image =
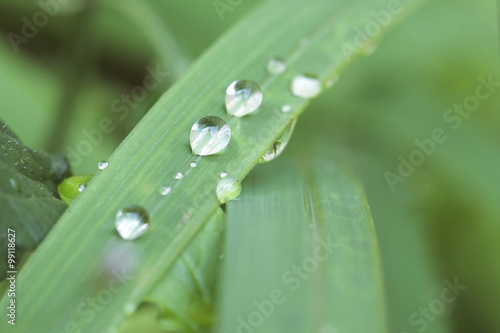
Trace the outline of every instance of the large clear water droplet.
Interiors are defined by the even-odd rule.
[[[201,119],[194,124],[191,130],[190,137],[190,142],[193,153],[197,155],[204,156],[215,154],[223,150],[229,143],[231,136],[231,131],[228,125],[221,118],[213,116],[209,116]]]
[[[291,88],[292,92],[295,96],[300,97],[305,99],[309,99],[317,96],[321,91],[321,83],[319,79],[315,76],[311,74],[304,74],[302,75],[297,75],[292,81]]]
[[[273,58],[271,59],[270,59],[267,65],[267,69],[270,74],[275,74],[275,75],[283,73],[286,69],[286,63],[280,58]]]
[[[226,175],[225,177],[220,179],[217,185],[216,191],[216,195],[219,202],[223,204],[238,197],[241,191],[241,183],[236,179],[230,175]]]
[[[149,217],[146,211],[141,207],[133,205],[135,206],[129,206],[122,209],[117,213],[115,224],[117,231],[122,238],[126,240],[133,240],[143,235],[149,228]]]
[[[227,87],[225,100],[226,108],[228,114],[238,117],[244,116],[257,110],[262,103],[263,95],[261,88],[255,82],[248,80],[238,80],[233,82]]]
[[[98,169],[100,170],[104,170],[108,167],[109,163],[107,161],[103,161],[99,163],[98,164]]]
[[[283,152],[287,145],[292,135],[295,126],[298,119],[295,119],[285,130],[281,136],[273,145],[262,157],[259,161],[259,163],[263,163],[268,162],[273,160],[277,157]]]

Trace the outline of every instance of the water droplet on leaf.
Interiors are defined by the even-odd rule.
[[[292,81],[291,88],[292,92],[295,96],[300,97],[305,99],[309,99],[317,96],[321,91],[321,83],[317,77],[311,74],[305,74],[301,75],[297,75]]]
[[[298,119],[295,119],[285,130],[281,136],[272,146],[262,157],[259,161],[259,163],[263,163],[268,162],[273,160],[277,157],[283,152],[287,145],[292,135],[295,126]]]
[[[267,69],[270,74],[279,74],[283,73],[286,69],[286,63],[280,58],[274,58],[270,59],[267,65]]]
[[[193,162],[191,163],[190,164],[191,169],[192,168],[196,168],[197,167],[197,163]]]
[[[108,167],[109,163],[107,161],[103,161],[98,164],[98,169],[100,170],[104,170]]]
[[[58,185],[58,193],[60,197],[65,203],[69,205],[75,200],[78,195],[84,191],[87,185],[93,177],[93,175],[79,175],[63,179],[65,180]]]
[[[149,217],[146,211],[142,207],[136,206],[129,206],[120,210],[117,214],[115,223],[116,229],[118,233],[123,239],[128,240],[133,240],[143,235],[149,228]]]
[[[241,184],[238,180],[231,176],[227,175],[227,176],[219,180],[216,190],[216,194],[218,201],[222,204],[234,199],[240,194],[241,190]]]
[[[227,113],[237,117],[241,117],[253,112],[258,109],[262,102],[263,98],[263,94],[261,88],[255,82],[248,80],[238,80],[231,83],[226,90],[226,94],[225,101]]]
[[[220,174],[220,178],[224,178],[229,175],[228,174],[227,172],[221,172]]]
[[[282,112],[287,113],[291,111],[291,106],[287,104],[288,105],[285,105],[281,108]]]
[[[178,172],[177,174],[176,172],[175,179],[180,180],[184,178],[184,174],[182,172]]]
[[[340,76],[336,75],[330,78],[325,82],[325,86],[328,88],[329,88],[338,81],[339,77]]]
[[[231,131],[228,125],[221,118],[213,116],[209,116],[201,119],[193,125],[190,135],[190,142],[193,153],[200,156],[205,156],[218,153],[224,149],[229,143],[231,136]]]
[[[171,191],[171,187],[170,187],[165,186],[161,187],[159,191],[160,195],[164,196],[168,195]]]

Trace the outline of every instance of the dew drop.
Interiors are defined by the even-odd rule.
[[[182,172],[178,172],[178,174],[177,172],[174,178],[178,180],[180,180],[184,178],[184,174]]]
[[[248,80],[238,80],[233,82],[227,87],[225,100],[226,108],[228,114],[238,117],[244,116],[257,110],[262,103],[263,95],[261,88],[255,82]]]
[[[272,146],[262,157],[259,161],[259,163],[263,163],[268,162],[273,160],[277,157],[283,152],[287,145],[292,135],[295,126],[298,119],[295,119],[285,130],[281,136]]]
[[[78,187],[78,192],[82,193],[85,189],[86,187],[86,185],[84,184],[80,184]]]
[[[220,174],[220,178],[224,178],[229,175],[228,174],[227,172],[221,172]]]
[[[304,47],[309,46],[311,42],[309,38],[304,37],[304,39],[303,37],[300,41],[300,45]]]
[[[191,164],[190,162],[190,167],[192,168],[196,168],[197,167],[197,163],[196,162],[192,162]]]
[[[168,195],[171,191],[171,187],[166,186],[162,186],[164,187],[161,187],[159,191],[160,195],[164,196]]]
[[[291,106],[287,104],[283,106],[282,106],[281,110],[283,113],[287,113],[291,111]]]
[[[291,89],[292,92],[295,96],[307,99],[315,97],[321,92],[321,83],[317,77],[311,74],[305,74],[301,75],[298,75],[292,80]]]
[[[124,314],[128,316],[132,315],[136,310],[136,305],[133,303],[128,303],[124,305],[123,310]]]
[[[373,54],[377,49],[378,45],[375,43],[371,42],[369,43],[368,43],[362,51],[365,56],[369,56]]]
[[[17,192],[21,191],[20,190],[18,182],[13,178],[10,178],[9,181],[10,184],[13,189]]]
[[[115,224],[116,229],[119,234],[123,239],[128,240],[133,240],[143,235],[149,228],[149,217],[146,211],[141,207],[133,205],[135,206],[129,206],[122,209],[117,213]]]
[[[318,333],[338,333],[338,331],[334,326],[329,324],[324,324],[320,329]]]
[[[194,124],[191,130],[190,137],[190,142],[193,153],[200,156],[205,156],[218,153],[224,149],[229,143],[231,136],[231,131],[228,125],[221,118],[213,116],[209,116],[201,119]]]
[[[227,176],[219,180],[218,185],[217,183],[216,193],[218,201],[222,204],[234,199],[240,194],[241,190],[241,184],[238,180],[231,176],[227,175]]]
[[[104,170],[108,167],[109,163],[107,161],[103,161],[98,164],[98,169],[100,170]]]
[[[267,65],[267,69],[270,74],[279,74],[283,73],[286,69],[286,63],[280,58],[274,58],[270,59]]]
[[[325,86],[328,88],[330,88],[332,86],[338,81],[339,77],[340,76],[336,75],[330,78],[325,82]]]

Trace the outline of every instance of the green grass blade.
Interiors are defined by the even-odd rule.
[[[28,331],[36,327],[38,332],[48,332],[80,329],[85,332],[112,331],[152,292],[191,241],[220,206],[214,193],[220,172],[225,171],[237,179],[242,180],[295,117],[304,109],[308,102],[291,94],[289,90],[291,80],[295,75],[310,72],[317,75],[323,83],[336,76],[347,63],[340,47],[343,43],[352,43],[354,27],[365,24],[366,17],[361,14],[364,10],[381,10],[388,5],[384,2],[317,0],[313,5],[300,0],[266,2],[226,34],[195,63],[181,80],[164,95],[110,158],[110,166],[92,180],[82,195],[78,197],[26,265],[18,278],[18,287],[24,291],[17,298],[18,304],[23,304],[23,316],[16,329]],[[188,141],[189,131],[194,122],[207,115],[224,117],[233,130],[232,141],[224,154],[200,158],[191,154]],[[264,102],[258,114],[240,119],[226,116],[223,104],[225,88],[235,79],[250,79],[259,83],[264,91]],[[114,219],[118,210],[130,204],[143,206],[149,213],[152,227],[146,235],[129,244],[119,238],[114,229]],[[280,76],[269,75],[266,70],[267,61],[274,56],[284,57],[289,69]],[[172,194],[163,198],[158,195],[159,187],[168,183],[172,186]],[[291,104],[291,112],[285,113],[280,111],[283,104]],[[177,172],[185,172],[185,178],[180,181],[173,178]],[[109,289],[119,280],[122,288]],[[193,160],[199,164],[195,169],[188,167]],[[4,308],[9,300],[5,296],[0,303]],[[62,299],[56,295],[72,295]]]
[[[346,332],[386,332],[385,312],[378,249],[371,218],[364,195],[357,182],[343,172],[338,170],[335,164],[316,161],[299,172],[291,160],[281,159],[275,162],[259,167],[245,180],[241,198],[228,204],[227,251],[224,271],[223,296],[221,300],[222,332],[316,332],[323,333]]]

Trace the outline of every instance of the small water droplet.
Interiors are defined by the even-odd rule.
[[[122,209],[117,213],[115,224],[116,229],[119,234],[123,239],[128,240],[133,240],[143,235],[149,228],[149,217],[146,211],[141,207],[133,205],[135,206],[129,206]]]
[[[378,45],[372,42],[369,42],[363,49],[363,51],[362,51],[365,56],[369,56],[373,54],[377,49]]]
[[[283,152],[287,145],[292,135],[295,126],[298,119],[295,119],[285,130],[281,136],[273,145],[262,157],[259,161],[259,163],[263,163],[268,162],[273,160],[277,157]]]
[[[224,178],[229,175],[228,174],[227,172],[221,172],[220,174],[220,178]]]
[[[197,163],[196,162],[192,162],[191,164],[190,162],[190,167],[192,168],[196,168],[197,167]]]
[[[304,39],[303,37],[300,41],[300,45],[304,47],[308,46],[308,44],[309,46],[311,42],[309,38],[304,37]]]
[[[285,105],[281,108],[282,112],[287,113],[291,111],[291,106],[287,104]]]
[[[321,83],[317,77],[311,74],[305,74],[301,75],[297,75],[292,81],[291,88],[292,92],[295,96],[300,97],[305,99],[309,99],[317,96],[321,91]]]
[[[218,200],[222,205],[228,201],[235,199],[240,194],[241,190],[241,184],[238,180],[231,176],[227,175],[227,176],[219,180],[216,190],[216,195]]]
[[[318,333],[336,333],[338,332],[336,328],[332,325],[328,324],[324,324],[320,329]]]
[[[109,163],[107,161],[103,161],[98,164],[98,169],[100,170],[104,170],[108,167]]]
[[[201,119],[194,124],[191,130],[190,137],[190,142],[193,153],[200,156],[205,156],[218,153],[228,146],[231,136],[231,131],[228,125],[221,118],[213,116],[209,116]]]
[[[280,58],[274,58],[270,59],[267,65],[267,69],[270,74],[279,74],[283,73],[286,69],[286,63]]]
[[[262,102],[263,98],[263,94],[261,89],[256,82],[248,80],[238,80],[231,83],[226,90],[226,94],[225,101],[227,113],[237,117],[241,117],[253,112],[258,109]]]
[[[171,191],[171,187],[166,186],[162,186],[164,187],[161,187],[159,191],[160,195],[164,196],[168,195]]]
[[[330,78],[325,82],[325,86],[328,88],[329,88],[338,81],[339,77],[340,76],[336,75]]]
[[[136,310],[136,305],[133,303],[128,303],[124,305],[123,310],[124,314],[128,316],[132,315]]]
[[[180,180],[184,178],[184,174],[182,172],[178,172],[177,174],[176,172],[175,179]]]
[[[85,184],[80,184],[78,187],[78,191],[81,193],[85,190],[86,186]]]
[[[11,186],[15,191],[19,191],[19,187],[17,182],[14,178],[10,178],[9,181]]]

